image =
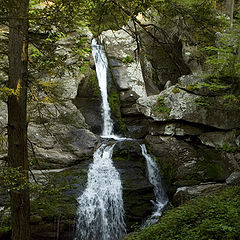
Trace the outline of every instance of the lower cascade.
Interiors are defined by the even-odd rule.
[[[112,164],[112,156],[114,145],[110,146],[103,144],[94,154],[94,163],[90,166],[88,174],[88,181],[86,189],[78,199],[79,206],[78,211],[78,219],[76,233],[76,240],[80,239],[83,240],[113,240],[118,239],[123,236],[126,232],[124,220],[124,212],[122,196],[122,187],[120,177],[118,172]]]
[[[158,218],[161,217],[163,211],[166,207],[168,202],[168,198],[163,188],[161,179],[160,172],[155,161],[154,160],[147,152],[147,150],[145,144],[141,144],[142,155],[145,157],[147,165],[148,177],[149,181],[154,187],[154,193],[156,198],[156,202],[153,202],[154,207],[154,211],[150,218],[145,222],[144,226],[147,226],[157,222]]]

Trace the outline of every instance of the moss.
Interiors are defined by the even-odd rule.
[[[225,160],[221,158],[219,158],[219,155],[217,151],[211,150],[205,150],[200,153],[203,158],[199,162],[198,160],[196,166],[193,170],[193,172],[198,173],[198,172],[203,173],[198,176],[195,177],[200,180],[211,181],[224,181],[229,175],[231,171],[229,168],[231,165]]]
[[[166,213],[158,223],[145,229],[138,233],[133,234],[125,238],[129,240],[190,240],[224,239],[227,240],[239,239],[240,227],[240,186],[236,187],[226,187],[222,192],[203,197],[198,197],[177,208],[174,208],[166,212]]]
[[[195,104],[198,106],[208,108],[210,106],[210,102],[208,97],[200,97],[196,99],[195,100]]]
[[[180,89],[176,87],[175,86],[172,90],[173,93],[175,94],[180,93]]]
[[[98,83],[97,75],[95,71],[91,70],[90,71],[90,75],[88,81],[89,79],[89,88],[93,89],[94,97],[97,98],[101,98],[101,94]]]
[[[127,159],[123,157],[119,156],[120,157],[116,157],[115,156],[114,161],[126,161]]]
[[[186,85],[186,90],[191,91],[195,90],[194,89],[194,85],[188,85],[187,87]]]
[[[217,148],[217,150],[223,151],[226,152],[234,153],[238,151],[238,147],[237,146],[233,146],[229,145],[226,143],[225,142],[222,146]]]
[[[170,108],[166,106],[164,96],[159,96],[157,100],[157,102],[154,107],[153,110],[153,111],[161,113],[166,113],[168,116],[171,110]]]
[[[121,107],[119,95],[117,91],[118,90],[114,90],[109,96],[109,104],[112,112],[117,118],[119,122],[120,127],[120,131],[123,133],[124,133],[126,129],[126,125],[122,117],[121,113],[121,109],[120,109]]]
[[[130,63],[134,62],[134,58],[128,55],[126,57],[122,59],[122,62],[125,63]]]
[[[171,161],[160,161],[159,157],[158,159],[157,157],[156,160],[159,164],[160,162],[161,168],[160,166],[161,171],[163,174],[163,176],[167,185],[171,185],[174,181],[176,174],[177,168],[177,164],[175,162]]]

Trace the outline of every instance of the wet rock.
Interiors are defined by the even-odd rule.
[[[209,183],[206,183],[202,184],[194,186],[187,186],[178,188],[176,192],[173,197],[172,203],[175,205],[179,205],[182,204],[192,198],[198,196],[205,196],[209,194],[221,191],[221,189],[227,185],[225,184]]]
[[[235,142],[236,138],[236,131],[221,132],[221,131],[219,132],[210,132],[204,133],[199,136],[199,138],[204,145],[205,143],[205,145],[217,148],[221,147],[228,146],[229,148],[234,147],[236,148]]]
[[[125,119],[126,127],[126,132],[125,134],[129,137],[136,139],[141,139],[145,138],[145,137],[148,133],[148,128],[149,124],[147,120],[145,119],[141,119],[139,115],[138,119],[137,117],[129,117]]]
[[[148,180],[146,170],[146,160],[142,155],[140,146],[139,142],[133,141],[124,141],[116,144],[113,154],[113,158],[114,164],[118,170],[120,174],[123,186],[123,195],[124,205],[126,216],[126,220],[128,231],[135,223],[140,223],[148,216],[152,213],[152,205],[151,200],[154,200],[155,198],[153,191],[153,187]]]
[[[226,153],[200,145],[182,140],[179,140],[174,137],[168,136],[148,136],[146,138],[147,143],[148,143],[153,155],[156,156],[157,162],[159,163],[161,171],[165,180],[170,198],[175,192],[177,187],[190,186],[206,182],[212,182],[223,183],[230,174],[236,170],[238,165],[234,159]]]
[[[239,185],[240,183],[240,172],[238,171],[233,172],[226,180],[226,183],[229,185]]]

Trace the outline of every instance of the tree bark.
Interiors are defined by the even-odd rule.
[[[16,95],[14,94],[8,97],[8,158],[9,168],[17,172],[21,175],[16,178],[16,182],[14,182],[14,188],[10,189],[12,224],[12,240],[30,240],[30,229],[29,225],[30,209],[28,182],[28,173],[29,167],[27,153],[27,124],[26,117],[27,95],[28,63],[28,22],[29,0],[9,0],[9,44],[8,48],[9,66],[9,72],[8,87],[15,90]]]
[[[234,26],[233,25],[234,11],[234,0],[227,0],[226,2],[226,6],[230,19],[230,27]]]

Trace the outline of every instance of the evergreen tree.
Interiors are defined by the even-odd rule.
[[[30,229],[29,225],[30,209],[28,182],[28,175],[29,165],[27,155],[27,122],[26,117],[27,95],[28,63],[28,18],[29,0],[24,0],[20,1],[16,0],[11,0],[9,3],[9,35],[8,56],[9,60],[8,87],[14,90],[16,94],[13,94],[8,97],[8,163],[9,167],[20,172],[16,175],[14,187],[10,189],[12,224],[12,240],[26,240],[30,239]]]

